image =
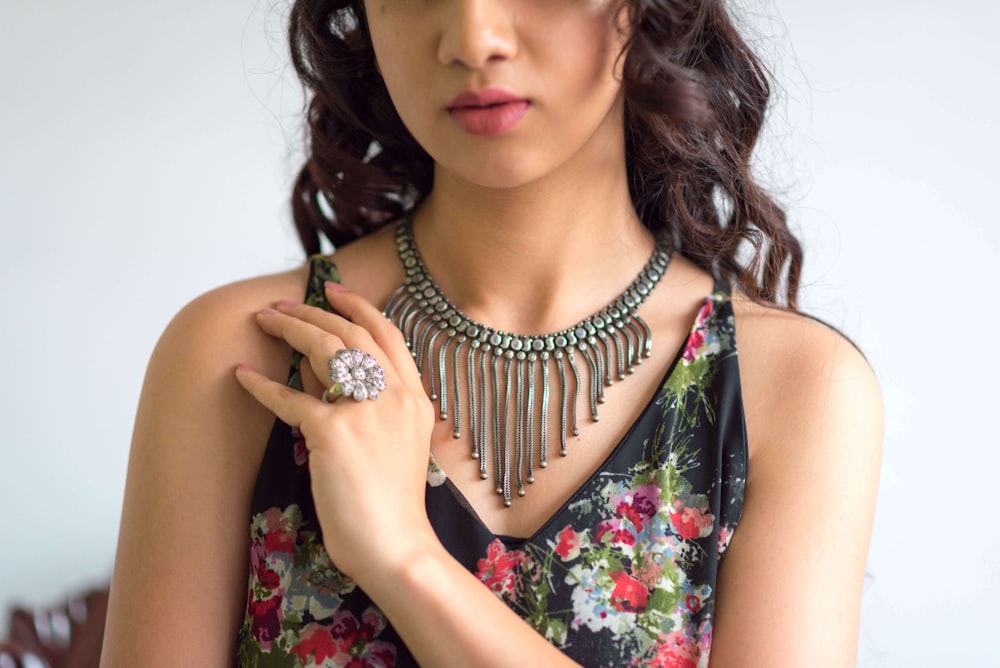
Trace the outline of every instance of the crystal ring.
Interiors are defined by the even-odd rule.
[[[356,348],[338,350],[329,361],[331,385],[322,395],[323,402],[328,403],[339,396],[349,396],[360,402],[366,399],[376,400],[386,388],[383,369],[377,362],[375,357]]]

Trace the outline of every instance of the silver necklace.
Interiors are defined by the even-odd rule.
[[[383,313],[401,330],[421,373],[429,373],[430,398],[437,403],[441,420],[448,420],[450,407],[455,439],[461,438],[463,400],[468,401],[465,422],[471,435],[471,457],[478,460],[481,479],[488,479],[490,451],[496,490],[508,508],[511,504],[511,471],[519,497],[526,494],[524,482],[534,483],[535,451],[540,469],[547,466],[549,402],[553,394],[549,379],[554,368],[558,381],[560,455],[567,455],[567,434],[579,435],[577,405],[581,384],[577,353],[589,370],[589,407],[592,421],[599,421],[598,406],[605,402],[604,388],[634,372],[634,367],[651,355],[651,331],[637,311],[665,273],[670,261],[670,249],[658,246],[630,286],[610,305],[572,327],[551,334],[526,336],[504,332],[472,321],[444,296],[427,270],[417,250],[410,221],[406,218],[396,226],[397,250],[406,278],[389,300]],[[467,375],[460,389],[462,367]]]

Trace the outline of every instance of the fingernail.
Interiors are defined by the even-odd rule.
[[[286,299],[281,299],[275,303],[282,306],[296,306],[301,302],[298,302]]]
[[[331,292],[340,293],[348,291],[348,289],[339,283],[328,281],[324,283],[326,289]]]
[[[279,314],[280,312],[275,309],[269,307],[263,309],[259,311],[258,315],[270,315]]]
[[[237,365],[237,370],[240,371],[255,371],[255,369],[250,365],[245,363],[241,363]]]

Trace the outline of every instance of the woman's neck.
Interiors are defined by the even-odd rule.
[[[638,218],[630,201],[623,165],[610,176],[608,165],[601,165],[597,174],[575,174],[567,178],[546,180],[504,190],[484,188],[454,179],[438,170],[433,191],[421,207],[414,220],[415,242],[430,272],[447,297],[473,319],[498,329],[524,334],[537,334],[560,330],[605,307],[631,283],[652,252],[654,239]]]

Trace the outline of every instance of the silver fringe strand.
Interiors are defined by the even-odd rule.
[[[626,378],[651,352],[651,330],[636,312],[668,269],[671,251],[659,246],[629,288],[606,308],[571,327],[552,334],[527,336],[497,330],[471,320],[444,296],[429,274],[415,246],[410,220],[403,220],[396,227],[397,251],[405,273],[404,282],[392,295],[383,313],[400,328],[421,372],[429,374],[431,400],[437,402],[441,420],[447,420],[450,405],[454,439],[461,438],[463,401],[467,401],[466,421],[471,435],[471,457],[478,460],[481,479],[487,479],[491,455],[497,493],[503,496],[505,506],[511,506],[511,471],[519,497],[526,494],[524,483],[534,483],[534,453],[538,451],[538,467],[546,468],[549,433],[550,365],[555,367],[558,377],[560,455],[567,455],[567,434],[579,435],[577,404],[581,386],[579,363],[584,364],[589,372],[588,400],[592,421],[599,421],[598,406],[605,402],[604,387]],[[465,387],[460,388],[460,363],[464,358],[466,375]],[[536,379],[541,376],[541,393],[536,392]]]

